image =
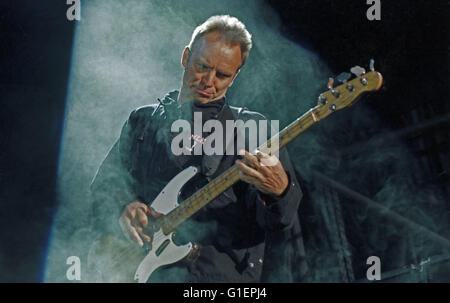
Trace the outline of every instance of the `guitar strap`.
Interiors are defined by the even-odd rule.
[[[226,153],[227,147],[234,141],[236,132],[236,128],[235,127],[233,135],[226,134],[226,121],[229,120],[235,121],[239,119],[239,116],[243,109],[244,108],[233,108],[225,104],[223,110],[220,114],[219,120],[222,124],[223,128],[223,138],[225,138],[225,144],[223,145],[223,149],[222,154],[204,155],[202,158],[201,171],[203,175],[207,177],[210,182],[211,176],[215,174],[221,162],[223,157]],[[206,138],[207,142],[210,137]],[[236,110],[236,114],[232,113]]]

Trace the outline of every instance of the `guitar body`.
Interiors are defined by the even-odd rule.
[[[182,259],[188,255],[192,248],[192,243],[188,243],[180,246],[174,244],[173,239],[174,231],[165,235],[161,227],[151,233],[152,242],[144,249],[130,243],[124,240],[118,239],[112,236],[105,236],[95,243],[90,249],[88,257],[88,266],[91,270],[90,275],[90,282],[133,282],[146,283],[153,272],[162,266],[174,263]],[[175,176],[164,188],[154,201],[149,206],[156,211],[165,215],[178,207],[178,197],[181,190],[184,185],[197,174],[198,169],[194,167],[188,167]],[[151,225],[151,218],[148,223]]]

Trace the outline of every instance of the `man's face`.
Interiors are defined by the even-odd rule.
[[[230,44],[230,42],[221,40],[221,34],[217,32],[212,32],[200,38],[194,46],[194,50],[185,49],[182,59],[182,64],[185,68],[183,79],[183,90],[187,97],[201,103],[208,103],[215,100],[221,99],[231,85],[238,72],[242,62],[241,55],[241,50],[239,44]]]

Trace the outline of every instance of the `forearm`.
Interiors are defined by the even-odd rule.
[[[292,226],[294,219],[297,215],[299,204],[303,194],[298,181],[296,178],[295,171],[289,159],[288,153],[284,150],[280,152],[280,159],[288,176],[289,180],[288,186],[280,196],[268,195],[257,191],[253,194],[255,201],[257,219],[260,226],[266,229],[273,230],[281,230],[290,228]]]

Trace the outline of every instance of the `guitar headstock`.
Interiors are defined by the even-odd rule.
[[[334,79],[330,78],[328,85],[329,90],[319,95],[318,102],[318,106],[324,114],[325,109],[330,112],[330,113],[352,105],[357,101],[359,97],[365,93],[378,90],[381,86],[383,82],[383,78],[381,74],[374,69],[374,63],[373,58],[370,62],[370,71],[366,73],[363,67],[356,66],[351,69],[351,71],[356,77],[349,81],[347,80],[352,76],[348,73],[343,73],[336,78],[343,84],[333,88]]]

